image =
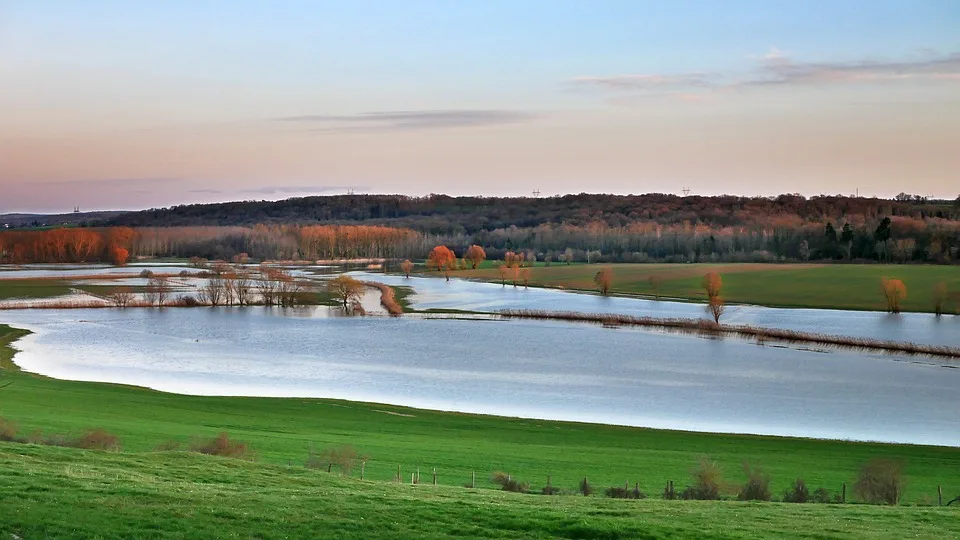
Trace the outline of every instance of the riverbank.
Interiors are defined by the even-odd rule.
[[[148,452],[171,441],[182,444],[223,431],[249,444],[262,464],[303,464],[310,450],[349,444],[370,458],[365,468],[366,479],[391,481],[399,465],[406,475],[418,468],[425,472],[438,467],[441,485],[463,486],[475,472],[484,487],[493,487],[486,480],[494,471],[505,471],[541,487],[551,475],[553,485],[573,491],[584,476],[603,488],[637,482],[646,493],[657,493],[668,480],[684,486],[696,461],[706,453],[719,464],[727,481],[741,483],[743,462],[762,467],[771,475],[773,493],[779,495],[798,477],[803,477],[811,488],[823,487],[836,495],[844,482],[851,486],[862,463],[876,457],[904,460],[908,482],[903,503],[916,504],[935,496],[938,484],[960,493],[960,448],[687,432],[452,413],[378,404],[323,399],[212,397],[171,394],[122,385],[65,381],[6,371],[2,376],[10,385],[0,390],[0,415],[18,423],[21,434],[34,432],[76,434],[88,428],[103,428],[119,437],[125,452]],[[0,326],[0,339],[12,340],[15,330]]]
[[[611,294],[636,297],[705,302],[705,295],[701,282],[704,274],[715,271],[723,277],[722,295],[729,304],[746,304],[773,307],[835,309],[867,311],[885,311],[886,303],[881,287],[883,277],[900,279],[906,284],[908,294],[901,304],[904,312],[934,312],[933,293],[938,284],[942,282],[953,295],[960,294],[960,267],[927,265],[781,264],[648,264],[578,264],[568,265],[554,262],[549,267],[539,262],[531,271],[529,286],[595,292],[594,276],[601,268],[610,267],[613,271]],[[462,270],[452,273],[457,277],[498,283],[502,281],[495,261],[486,261],[478,270]],[[946,305],[947,314],[960,310],[960,296],[955,296]],[[507,278],[507,286],[512,286],[512,280]]]

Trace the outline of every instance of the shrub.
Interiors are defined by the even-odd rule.
[[[349,475],[358,461],[366,461],[366,457],[360,455],[352,446],[347,445],[337,447],[327,448],[323,450],[318,454],[312,450],[304,467],[315,469],[324,469],[328,472],[332,472],[334,465],[339,469],[341,473]]]
[[[222,432],[215,437],[207,441],[198,440],[191,444],[190,451],[197,452],[203,454],[239,459],[252,459],[252,452],[245,443],[237,441],[231,441],[227,433]]]
[[[790,503],[805,503],[810,501],[810,494],[808,488],[803,480],[798,478],[796,479],[792,488],[788,489],[784,492],[783,501]]]
[[[829,491],[825,488],[821,487],[814,491],[813,496],[813,502],[818,503],[824,504],[832,502]]]
[[[159,444],[155,447],[153,451],[157,452],[174,451],[180,450],[182,446],[180,442],[172,440],[168,440]]]
[[[678,496],[677,492],[673,489],[672,482],[666,485],[663,492],[663,500],[677,500]]]
[[[593,487],[589,483],[586,477],[579,483],[579,492],[585,496],[589,496],[594,492]]]
[[[96,428],[86,432],[80,436],[67,442],[66,446],[84,449],[112,451],[120,451],[120,442],[118,437],[102,428]]]
[[[491,478],[491,482],[501,486],[502,490],[521,493],[527,493],[529,490],[529,483],[524,482],[520,482],[512,478],[510,474],[498,471],[494,473]]]
[[[702,456],[698,465],[692,472],[693,480],[693,485],[689,486],[681,493],[681,497],[686,500],[719,500],[720,496],[721,474],[718,466],[706,456]]]
[[[772,497],[769,487],[770,479],[769,475],[765,474],[761,468],[751,468],[748,464],[744,464],[744,470],[747,475],[747,481],[741,488],[738,493],[738,499],[744,501],[770,501]]]
[[[176,300],[175,305],[181,307],[196,307],[201,305],[199,301],[196,297],[190,295],[186,295],[181,297]]]
[[[544,487],[541,491],[541,495],[560,495],[562,492],[562,490],[555,486],[549,485]]]
[[[897,460],[881,458],[877,458],[870,461],[862,467],[854,487],[854,491],[863,502],[874,504],[887,504],[894,505],[898,504],[902,493],[904,484],[903,471],[903,462]]]
[[[646,495],[637,486],[633,489],[626,487],[611,487],[605,490],[605,495],[610,498],[625,499],[645,499]]]
[[[4,417],[0,417],[0,441],[12,442],[17,440],[16,438],[18,427],[16,423]]]
[[[151,270],[147,269],[145,269],[140,272],[139,276],[142,278],[151,278],[155,275],[154,274]]]

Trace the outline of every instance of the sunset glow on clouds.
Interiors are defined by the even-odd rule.
[[[536,188],[546,194],[577,192],[678,192],[687,185],[700,194],[861,193],[891,196],[901,191],[956,198],[960,157],[960,6],[955,1],[813,2],[637,2],[633,1],[425,2],[158,2],[7,0],[0,7],[0,212],[152,207],[186,202],[275,198],[325,193],[364,192],[522,195]]]

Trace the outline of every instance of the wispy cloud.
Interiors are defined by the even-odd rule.
[[[765,54],[753,57],[755,63],[752,69],[742,72],[718,73],[638,74],[577,77],[568,82],[578,85],[593,87],[620,96],[614,101],[621,102],[624,95],[635,97],[652,96],[674,96],[684,101],[703,101],[696,96],[704,96],[717,91],[756,87],[796,86],[858,84],[879,84],[900,81],[931,82],[960,82],[960,53],[941,54],[931,50],[920,50],[914,57],[901,60],[863,60],[848,62],[831,61],[815,62],[796,60],[783,50],[773,47]]]
[[[370,189],[365,186],[325,186],[303,185],[289,185],[287,186],[267,186],[241,190],[240,193],[247,194],[274,195],[284,195],[314,193],[312,194],[357,191],[367,191]]]
[[[634,74],[607,76],[587,76],[574,78],[572,82],[576,84],[594,86],[612,90],[645,90],[654,89],[658,90],[677,87],[710,87],[719,78],[719,74],[701,73],[662,75],[654,74]]]
[[[42,186],[59,187],[78,187],[83,186],[93,188],[129,188],[133,187],[138,188],[152,187],[179,183],[183,181],[181,178],[146,177],[142,178],[123,178],[89,179],[61,180],[57,181],[43,182]]]
[[[389,131],[401,131],[446,128],[479,127],[533,121],[539,116],[528,112],[504,110],[421,110],[417,111],[388,111],[370,112],[351,115],[305,115],[277,118],[275,121],[319,125],[313,130],[320,132]]]
[[[850,83],[877,83],[893,81],[914,80],[960,81],[960,52],[947,55],[932,55],[928,54],[916,59],[896,61],[886,61],[864,60],[852,62],[808,62],[796,61],[784,55],[766,56],[757,71],[756,76],[742,82],[741,85],[837,84]]]

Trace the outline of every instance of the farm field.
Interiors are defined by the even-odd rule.
[[[0,532],[20,538],[171,538],[194,537],[322,538],[585,538],[760,539],[773,537],[822,539],[859,538],[945,538],[960,535],[956,507],[890,507],[855,505],[677,501],[652,499],[633,501],[577,496],[540,496],[432,485],[411,486],[346,478],[297,466],[263,464],[180,452],[126,454],[0,443]]]
[[[709,272],[718,272],[723,278],[722,294],[727,302],[782,307],[866,310],[885,310],[886,304],[881,288],[881,278],[901,279],[907,287],[907,296],[902,303],[902,310],[912,312],[933,312],[933,292],[938,283],[945,283],[949,291],[960,295],[960,266],[904,265],[738,264],[578,264],[569,265],[554,263],[549,267],[540,263],[531,270],[530,285],[580,290],[594,290],[593,277],[602,267],[612,267],[614,277],[611,292],[615,294],[654,296],[655,292],[650,281],[651,275],[660,280],[660,294],[661,298],[704,301],[705,295],[701,283],[703,275]],[[495,261],[486,261],[478,270],[463,270],[453,273],[459,277],[495,282],[502,280]],[[947,305],[948,313],[960,308],[955,300]]]

